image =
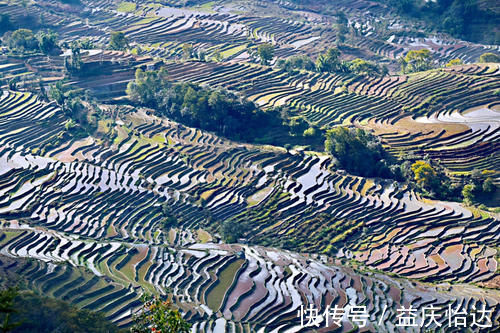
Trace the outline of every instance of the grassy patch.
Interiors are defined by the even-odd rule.
[[[148,24],[152,22],[158,18],[155,17],[150,17],[143,19],[140,21],[134,24],[135,25],[143,25]]]
[[[273,187],[271,186],[269,186],[257,192],[251,196],[247,198],[247,202],[249,207],[250,207],[254,206],[258,204],[272,191]]]
[[[221,53],[222,57],[225,58],[232,56],[245,49],[246,47],[246,45],[241,45],[229,49],[222,52]]]
[[[197,7],[197,10],[210,13],[214,13],[213,6],[215,5],[215,1],[210,1]]]
[[[212,239],[212,238],[208,232],[202,229],[198,229],[197,234],[199,239],[201,243],[206,243],[211,241]]]
[[[219,308],[226,292],[231,285],[237,272],[241,266],[245,261],[242,259],[238,259],[230,264],[221,272],[218,277],[218,282],[217,286],[213,288],[207,296],[207,306],[216,312]]]
[[[5,237],[1,242],[0,240],[0,244],[6,244],[12,239],[20,234],[20,231],[6,231],[2,230],[2,234],[6,235],[5,236]]]
[[[117,7],[117,11],[122,12],[126,12],[126,13],[135,11],[136,9],[136,5],[135,3],[123,1],[124,2],[119,3]]]
[[[113,225],[111,224],[110,224],[107,229],[106,233],[106,237],[113,237],[118,235],[118,234],[115,229]]]
[[[467,209],[472,212],[473,216],[476,218],[480,217],[484,219],[491,217],[489,213],[481,209],[477,208],[473,206],[466,206]]]
[[[213,188],[212,190],[208,190],[202,193],[200,197],[204,200],[207,200],[212,194],[215,190]]]
[[[165,139],[163,135],[163,133],[161,133],[156,135],[152,138],[153,143],[154,142],[163,144],[165,143]]]

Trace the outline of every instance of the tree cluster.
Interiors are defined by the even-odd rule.
[[[290,74],[297,74],[300,70],[315,71],[316,69],[315,63],[313,62],[311,58],[305,55],[298,56],[293,56],[285,60],[283,59],[279,59],[276,64],[278,68],[282,69],[286,71]]]
[[[427,159],[425,160],[416,160],[418,161],[405,160],[400,166],[401,173],[407,180],[411,184],[425,196],[443,200],[460,200],[460,185],[452,182],[450,178],[447,176],[446,171],[439,163]]]
[[[59,81],[50,86],[48,95],[51,100],[55,101],[69,119],[69,120],[66,124],[66,128],[72,135],[77,136],[87,135],[89,133],[93,133],[97,128],[98,111],[88,103],[84,104],[81,99],[78,93],[63,85],[63,81]]]
[[[122,332],[119,328],[107,320],[103,314],[94,312],[88,310],[80,309],[68,303],[53,298],[40,296],[30,291],[20,291],[15,288],[9,288],[0,291],[0,330],[3,332],[70,332],[74,333],[95,332]]]
[[[249,228],[247,221],[243,219],[228,219],[221,222],[220,227],[220,232],[225,243],[233,243],[238,242],[239,238],[243,237]]]
[[[481,171],[476,169],[471,172],[471,174],[466,184],[467,185],[463,186],[462,193],[464,203],[470,205],[479,201],[486,199],[491,196],[496,192],[497,188],[494,182],[493,177],[495,175],[495,171],[491,170],[485,170]]]
[[[168,80],[167,70],[162,69],[155,71],[145,71],[138,69],[135,75],[135,80],[128,84],[126,92],[131,100],[143,106],[153,108],[159,115],[164,116],[189,126],[215,132],[220,135],[237,140],[252,141],[272,129],[276,130],[282,127],[282,120],[279,113],[273,110],[267,111],[260,110],[255,104],[232,93],[220,89],[214,90],[190,83],[173,83]]]
[[[163,203],[161,207],[162,214],[162,218],[160,222],[161,223],[161,227],[163,231],[167,232],[172,228],[177,226],[178,224],[178,220],[176,216],[174,215],[172,207],[166,203]]]
[[[410,50],[405,56],[400,58],[399,61],[401,65],[401,71],[404,73],[411,73],[423,71],[428,70],[432,68],[432,55],[428,49],[423,49],[419,50]]]
[[[335,27],[337,30],[337,42],[339,45],[344,43],[346,39],[346,35],[349,31],[348,24],[348,19],[344,11],[337,11],[334,16],[335,16]]]
[[[109,48],[112,50],[118,50],[122,51],[127,49],[129,45],[128,40],[123,32],[119,31],[112,31],[110,35]]]
[[[374,136],[361,129],[348,128],[339,126],[327,131],[326,135],[325,150],[336,158],[338,166],[352,174],[367,177],[372,177],[391,178],[395,176],[390,169],[389,156]]]
[[[203,48],[198,48],[196,51],[194,47],[191,43],[184,43],[182,46],[182,58],[186,60],[195,59],[193,60],[198,60],[203,62],[207,61],[206,60],[207,55],[206,52]],[[217,48],[214,52],[214,57],[216,61],[220,61],[222,60],[222,56],[221,52],[219,48]]]
[[[12,52],[26,53],[31,52],[41,52],[48,55],[58,53],[60,50],[58,45],[57,34],[52,31],[40,31],[35,35],[32,30],[26,29],[18,29],[11,33],[6,33],[3,38],[6,42],[6,44]]]
[[[302,70],[333,73],[337,72],[348,73],[353,73],[358,75],[373,76],[384,76],[388,74],[388,68],[359,58],[349,61],[345,61],[341,60],[341,51],[337,48],[330,48],[324,53],[319,55],[315,64],[312,59],[305,55],[297,56],[293,56],[285,60],[281,59],[277,62],[277,67],[286,71],[291,75],[296,75]]]
[[[490,52],[489,52],[482,54],[479,58],[479,62],[482,63],[500,63],[500,55]]]
[[[480,202],[484,202],[491,201],[490,197],[495,193],[497,189],[493,179],[495,172],[491,170],[473,170],[469,176],[462,176],[462,180],[453,180],[448,176],[445,168],[440,165],[438,161],[427,159],[421,160],[402,159],[405,161],[400,164],[400,173],[413,187],[425,196],[441,200],[463,201],[469,205]]]
[[[261,61],[262,66],[263,65],[268,65],[271,60],[273,59],[274,55],[274,46],[269,43],[259,44],[257,52]]]
[[[148,333],[152,332],[171,333],[189,333],[191,325],[185,320],[183,318],[179,310],[175,309],[171,301],[157,296],[146,295],[142,297],[143,306],[139,313],[133,316],[134,323],[130,330],[133,333]]]
[[[431,1],[409,0],[384,0],[401,15],[415,17],[423,20],[429,25],[446,32],[456,37],[476,41],[485,42],[491,44],[498,44],[500,41],[500,34],[498,28],[499,15],[494,1],[468,0],[441,0]]]

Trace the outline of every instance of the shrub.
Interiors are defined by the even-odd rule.
[[[482,63],[500,63],[500,56],[494,53],[487,52],[489,53],[487,53],[482,54],[479,58],[479,62]]]
[[[38,43],[32,31],[28,29],[18,29],[12,33],[12,34],[8,39],[8,45],[11,50],[15,50],[21,52],[31,51],[35,51],[38,47]]]
[[[407,53],[404,58],[400,58],[399,60],[401,67],[403,73],[410,73],[423,71],[428,70],[432,68],[432,55],[428,49],[423,49],[419,50],[412,50]]]
[[[109,48],[113,50],[124,50],[128,48],[128,41],[124,33],[120,31],[113,31],[115,32],[111,32],[110,37]]]
[[[258,54],[260,58],[263,65],[268,65],[269,61],[273,60],[274,54],[274,46],[269,43],[265,43],[258,46]]]
[[[136,333],[148,333],[152,332],[171,333],[189,333],[191,325],[181,317],[182,316],[178,310],[173,308],[172,302],[168,300],[164,300],[159,297],[154,297],[146,295],[142,298],[143,306],[139,314],[133,317],[134,323],[131,329],[131,332]]]

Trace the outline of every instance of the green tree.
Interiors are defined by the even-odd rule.
[[[484,193],[489,193],[487,194],[494,193],[496,190],[496,186],[492,178],[490,177],[489,177],[485,179],[482,185],[482,189]]]
[[[399,57],[397,60],[397,61],[400,65],[401,71],[403,74],[406,73],[407,73],[407,67],[408,65],[405,59],[405,57]]]
[[[93,49],[94,47],[94,42],[89,38],[85,38],[78,41],[79,43],[80,48],[86,50]]]
[[[340,55],[341,55],[340,51],[336,48],[329,48],[325,54],[321,54],[318,58],[316,63],[316,67],[319,72],[334,72],[339,70],[341,65],[340,60]]]
[[[479,62],[482,63],[500,63],[500,56],[494,53],[489,52],[482,54],[479,58]]]
[[[414,179],[417,184],[424,189],[433,190],[435,189],[438,182],[438,178],[436,172],[430,164],[424,161],[417,161],[410,167],[414,175]]]
[[[351,129],[340,126],[326,132],[325,150],[336,158],[340,167],[354,174],[369,177],[381,177],[385,178],[394,177],[389,169],[386,159],[387,155],[378,141],[373,136],[361,129]]]
[[[143,305],[138,315],[133,316],[134,325],[133,325],[130,332],[137,333],[149,333],[153,332],[170,333],[189,333],[191,325],[183,319],[181,314],[178,310],[173,308],[172,302],[169,300],[164,300],[157,296],[156,297],[145,295],[142,299]]]
[[[185,83],[173,84],[168,79],[167,71],[163,68],[158,71],[144,71],[139,68],[136,72],[136,78],[127,85],[127,94],[132,102],[155,109],[158,114],[194,127],[216,132],[221,135],[237,140],[252,140],[261,136],[271,129],[275,131],[278,128],[283,131],[287,130],[279,113],[274,110],[262,111],[252,102],[234,94],[220,89],[216,90],[202,87],[192,83]]]
[[[67,90],[63,85],[62,81],[57,81],[55,85],[51,85],[49,88],[49,97],[57,103],[57,105],[63,109],[65,109],[66,105],[66,101],[68,96],[66,94]]]
[[[128,41],[124,33],[120,31],[112,31],[110,35],[109,48],[113,50],[124,50],[128,48]]]
[[[38,41],[39,47],[41,52],[45,54],[51,54],[54,50],[58,49],[57,40],[57,33],[54,32],[50,30],[46,31],[48,32],[41,31],[37,33],[36,37]]]
[[[213,55],[215,59],[217,62],[221,62],[223,59],[222,52],[221,54],[221,49],[218,47],[214,50],[214,54]]]
[[[414,0],[391,0],[390,3],[395,10],[402,14],[406,14],[411,13],[414,9]]]
[[[362,75],[371,76],[377,76],[382,75],[382,70],[378,65],[371,62],[366,61],[362,59],[357,58],[348,63],[349,69],[354,73]]]
[[[344,43],[346,39],[346,35],[349,31],[348,26],[348,20],[346,15],[344,11],[339,11],[335,13],[336,21],[337,37],[337,41],[339,45]]]
[[[19,29],[14,31],[8,40],[8,45],[10,49],[21,52],[32,51],[36,50],[38,47],[38,43],[32,31],[28,29]]]
[[[40,296],[30,291],[22,291],[15,297],[13,307],[16,311],[12,312],[12,319],[18,322],[20,325],[12,330],[15,332],[71,332],[77,333],[120,332],[120,330],[113,324],[106,320],[102,313],[97,313],[87,310],[80,309],[68,303],[53,298]]]
[[[246,230],[246,225],[244,222],[234,219],[227,219],[222,222],[220,227],[220,231],[225,242],[228,243],[233,243],[237,242],[239,238],[243,237]]]
[[[141,69],[137,69],[135,73],[135,80],[128,83],[126,92],[130,99],[145,106],[156,108],[159,106],[160,101],[158,93],[163,89],[169,88],[170,84],[168,80],[168,73],[163,67],[158,71],[144,71]]]
[[[261,60],[261,64],[264,65],[268,65],[269,61],[273,60],[274,54],[274,47],[272,44],[268,43],[263,43],[265,44],[260,44],[258,47],[258,54]]]
[[[182,45],[183,57],[185,59],[189,59],[193,58],[194,50],[192,44],[186,43]]]
[[[67,71],[71,74],[77,74],[81,73],[84,65],[81,54],[80,47],[80,43],[73,41],[70,46],[71,50],[71,54],[69,58],[67,56],[65,59],[65,67]]]
[[[462,195],[464,199],[464,202],[468,205],[472,204],[475,198],[475,196],[476,186],[473,184],[468,184],[464,186],[462,190]]]
[[[304,131],[303,134],[304,137],[313,137],[317,135],[318,134],[316,128],[314,127],[310,127]]]
[[[86,135],[89,133],[93,133],[97,126],[96,111],[91,105],[84,105],[81,99],[77,95],[76,91],[72,91],[66,86],[64,86],[62,81],[59,81],[50,86],[48,95],[51,100],[55,101],[65,114],[71,121],[66,124],[67,130],[71,130],[72,134],[76,136],[81,136]]]
[[[178,225],[178,221],[173,212],[172,208],[166,203],[165,203],[161,205],[162,211],[162,213],[163,217],[161,221],[161,226],[165,232],[174,227]]]
[[[298,70],[302,70],[313,71],[315,70],[315,65],[313,61],[309,57],[305,55],[299,56],[293,56],[285,60],[281,59],[277,62],[277,66],[282,69],[286,71],[290,74],[299,74]]]
[[[432,55],[428,49],[422,49],[420,50],[412,50],[408,52],[404,58],[404,61],[401,61],[402,67],[402,71],[405,73],[410,73],[423,71],[428,70],[432,68]]]
[[[19,322],[12,322],[12,315],[17,311],[14,302],[15,299],[18,295],[18,288],[11,287],[4,290],[0,291],[0,330],[5,333],[9,332],[22,324]]]
[[[298,136],[301,135],[308,129],[309,125],[306,120],[303,116],[298,116],[296,117],[292,117],[290,120],[289,124],[290,130],[290,134],[294,136]]]
[[[453,59],[449,61],[446,65],[446,67],[451,67],[455,65],[459,65],[463,64],[462,60],[458,58],[454,59]]]

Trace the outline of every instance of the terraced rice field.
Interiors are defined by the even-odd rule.
[[[121,123],[131,125],[129,135],[109,147],[100,146],[95,140],[66,141],[57,139],[63,132],[62,111],[50,104],[42,103],[28,93],[5,92],[0,100],[2,129],[0,134],[2,175],[0,214],[7,237],[2,240],[2,253],[15,259],[34,258],[43,262],[35,271],[39,275],[52,264],[70,261],[76,270],[89,269],[87,278],[63,269],[54,271],[54,281],[62,281],[73,287],[72,280],[90,281],[92,275],[111,277],[113,289],[107,286],[78,298],[84,307],[104,311],[111,320],[126,324],[142,290],[171,290],[189,316],[205,329],[220,324],[213,316],[243,329],[288,327],[298,324],[293,316],[300,302],[287,292],[297,289],[298,294],[312,292],[306,281],[316,281],[308,274],[321,274],[332,290],[322,295],[330,302],[349,285],[349,280],[362,278],[356,271],[347,270],[344,278],[332,273],[346,270],[340,263],[354,260],[371,269],[425,282],[443,282],[487,284],[497,278],[498,222],[493,218],[477,218],[465,209],[442,204],[428,205],[416,200],[414,193],[379,182],[366,185],[366,178],[336,175],[326,168],[328,158],[320,155],[300,155],[236,144],[207,133],[138,112],[128,113]],[[309,253],[319,253],[337,240],[320,236],[340,224],[366,230],[349,239],[334,257],[325,256],[308,259],[286,252],[240,245],[198,244],[196,228],[207,226],[206,216],[222,219],[244,217],[255,222],[248,234],[249,241],[258,243],[267,236],[298,240]],[[172,206],[183,218],[173,242],[159,227],[162,202]],[[48,293],[53,285],[47,281],[39,286],[36,279],[29,283]],[[377,289],[357,290],[361,298],[373,298]],[[428,284],[422,286],[433,300],[437,297]],[[286,290],[278,289],[280,279],[289,285]],[[264,195],[254,195],[267,188],[273,188]],[[271,259],[278,265],[269,272]],[[411,292],[405,287],[405,295],[410,298]],[[389,287],[384,283],[378,294]],[[249,199],[257,200],[248,208]],[[369,280],[368,285],[380,283]]]
[[[459,56],[465,64],[411,74],[370,77],[348,73],[325,73],[302,71],[293,75],[275,66],[261,66],[254,55],[259,45],[268,41],[276,47],[272,64],[293,55],[317,56],[321,49],[338,41],[332,16],[286,1],[210,2],[184,9],[174,1],[146,2],[81,1],[86,14],[76,9],[65,11],[53,0],[24,7],[15,3],[0,3],[0,9],[18,23],[25,12],[42,17],[66,43],[86,37],[101,46],[109,42],[109,31],[123,30],[134,52],[95,49],[82,51],[82,62],[98,71],[86,77],[74,75],[64,80],[67,87],[89,91],[104,111],[116,110],[113,119],[100,119],[98,133],[114,130],[117,134],[110,142],[98,135],[75,138],[67,133],[68,116],[54,103],[39,98],[39,89],[65,77],[65,56],[30,55],[29,59],[0,54],[0,271],[23,281],[31,289],[104,314],[121,327],[128,327],[144,292],[169,295],[196,332],[308,332],[297,315],[302,306],[314,305],[321,313],[334,306],[365,305],[369,314],[366,329],[344,315],[341,326],[321,320],[317,331],[419,332],[421,327],[403,330],[396,326],[398,309],[411,306],[418,309],[433,304],[444,317],[448,305],[470,312],[487,305],[495,328],[500,320],[499,263],[500,227],[498,214],[472,210],[459,203],[424,200],[408,186],[391,180],[365,178],[331,170],[332,157],[324,153],[236,142],[159,117],[147,109],[128,103],[125,90],[137,69],[166,69],[171,80],[233,91],[263,108],[284,106],[325,130],[343,124],[372,130],[392,156],[410,152],[418,158],[437,159],[456,179],[477,169],[490,171],[496,185],[500,185],[499,124],[500,67],[495,63],[474,64],[484,51],[498,52],[498,46],[476,44],[431,34],[419,39],[392,31],[406,31],[405,23],[376,1],[336,1],[332,9],[345,9],[356,33],[350,37],[366,57],[396,66],[396,59],[410,49],[430,48],[443,64]],[[248,225],[236,244],[224,244],[218,231],[221,220]],[[205,50],[207,61],[183,60],[183,45],[189,42],[196,52]],[[163,207],[170,207],[179,224],[166,230],[163,225]],[[382,29],[372,17],[384,18],[388,29]],[[441,330],[454,330],[446,320]],[[17,89],[8,86],[17,77]],[[214,62],[216,50],[222,57]]]

